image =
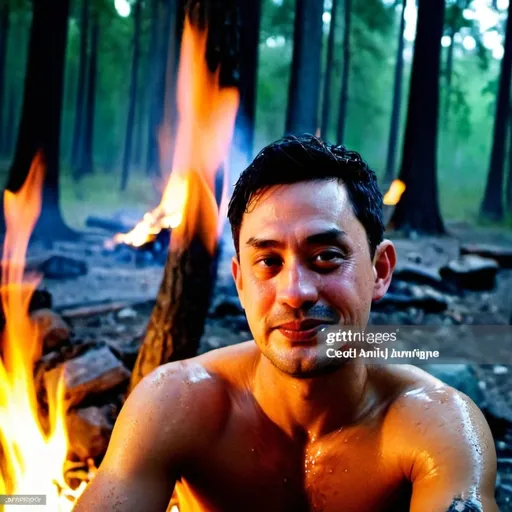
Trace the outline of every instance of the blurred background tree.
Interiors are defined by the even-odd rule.
[[[402,169],[418,11],[417,0],[369,0],[362,2],[339,0],[261,0],[248,5],[240,0],[238,4],[239,44],[243,56],[236,70],[243,100],[235,140],[232,180],[263,146],[289,132],[311,131],[333,142],[339,141],[360,152],[376,171],[385,187]],[[184,0],[69,0],[64,64],[60,139],[57,151],[60,156],[58,199],[66,223],[78,229],[91,210],[106,214],[123,207],[146,209],[157,204],[162,186],[170,170],[168,160],[160,161],[158,133],[165,116],[174,117],[172,101],[184,6]],[[504,222],[510,226],[512,201],[510,109],[499,106],[511,102],[507,74],[510,59],[504,50],[509,0],[444,0],[438,78],[431,83],[438,84],[437,133],[428,165],[412,164],[412,176],[424,176],[428,167],[439,202],[439,219]],[[23,108],[30,39],[35,3],[30,0],[0,0],[0,170],[7,185],[15,156]],[[412,150],[417,162],[424,161],[416,150]],[[488,211],[501,203],[501,213]],[[45,64],[46,80],[51,69]]]

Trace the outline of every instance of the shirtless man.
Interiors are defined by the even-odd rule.
[[[349,325],[365,329],[372,302],[383,297],[389,286],[397,257],[392,242],[383,239],[382,202],[375,175],[357,154],[306,136],[283,139],[265,148],[238,180],[230,205],[229,214],[237,256],[232,261],[233,276],[254,340],[208,353],[190,360],[164,365],[145,378],[130,395],[116,423],[107,453],[97,474],[77,504],[74,512],[164,512],[175,487],[182,511],[254,511],[397,512],[498,511],[494,498],[496,456],[492,436],[482,413],[469,398],[417,368],[404,365],[368,365],[359,360],[325,360],[319,334],[329,325]]]

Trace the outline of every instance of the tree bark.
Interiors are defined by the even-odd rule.
[[[42,195],[42,211],[33,234],[45,240],[72,238],[75,234],[64,224],[59,207],[59,144],[60,138],[65,56],[68,22],[69,0],[34,0],[33,5],[33,12],[25,82],[22,113],[14,159],[9,174],[7,189],[16,192],[24,182],[36,153],[41,151],[46,165],[46,171]],[[5,226],[2,209],[2,222]]]
[[[76,173],[75,178],[80,179],[87,174],[92,174],[94,167],[93,159],[94,143],[94,133],[96,94],[97,66],[98,58],[99,22],[99,13],[96,11],[92,13],[91,40],[91,44],[89,58],[87,82],[87,95],[86,99],[83,138],[83,154],[75,171]]]
[[[329,30],[327,54],[326,65],[324,77],[323,104],[322,106],[321,135],[325,140],[330,123],[331,103],[331,87],[332,75],[334,64],[334,55],[335,43],[336,29],[337,13],[340,0],[332,0],[331,18]]]
[[[503,220],[503,191],[505,148],[506,131],[510,105],[509,106],[512,71],[512,1],[509,6],[504,47],[504,55],[501,64],[501,68],[496,106],[493,141],[490,164],[484,196],[481,206],[480,213],[481,217],[491,220],[498,221]]]
[[[165,363],[194,357],[197,353],[209,306],[216,275],[219,250],[218,246],[213,250],[205,246],[200,236],[206,229],[213,229],[203,224],[213,217],[208,209],[212,207],[211,203],[203,202],[205,197],[204,183],[197,178],[198,174],[192,172],[189,176],[189,201],[200,214],[200,218],[196,224],[187,218],[188,210],[184,215],[183,223],[172,232],[170,248],[164,272],[164,276],[148,326],[147,333],[140,350],[132,375],[130,389],[133,389],[140,380],[158,366]],[[208,37],[206,53],[206,60],[211,72],[220,67],[219,80],[221,87],[231,86],[236,82],[238,65],[236,60],[241,58],[237,38],[238,25],[236,3],[223,0],[191,0],[187,7],[193,11],[191,18],[192,23],[201,26],[208,20]],[[188,234],[195,224],[195,232]],[[186,233],[185,237],[177,233]],[[190,243],[183,241],[190,238]]]
[[[384,181],[385,184],[390,184],[394,178],[396,161],[396,153],[399,135],[402,94],[404,60],[403,56],[404,48],[405,12],[407,0],[403,0],[402,5],[396,60],[395,68],[394,89],[388,149],[386,167],[386,171]]]
[[[451,40],[450,45],[447,49],[447,53],[445,69],[445,98],[443,112],[443,118],[445,126],[447,126],[449,121],[451,104],[452,82],[453,73],[454,55],[454,43],[455,45],[454,37],[456,32],[454,27],[450,27],[450,31],[449,35]]]
[[[2,147],[3,154],[10,157],[15,148],[15,132],[19,125],[19,120],[20,102],[16,87],[11,87],[9,93],[8,104],[5,127],[4,136]]]
[[[7,1],[0,4],[0,148],[5,147],[4,118],[4,110],[5,100],[4,95],[7,74],[5,73],[6,69],[5,68],[8,46],[8,40],[10,16],[9,5]]]
[[[170,43],[173,36],[171,28],[177,14],[176,0],[155,0],[152,4],[152,24],[151,49],[154,53],[149,56],[154,60],[153,79],[151,86],[152,93],[150,97],[148,131],[148,140],[146,160],[146,170],[149,175],[157,176],[161,174],[161,165],[159,151],[159,132],[163,123],[167,100],[173,101],[172,94],[167,95],[168,76],[167,69]]]
[[[137,101],[138,79],[139,70],[140,50],[141,13],[142,4],[142,0],[137,0],[135,4],[134,15],[133,57],[132,62],[131,79],[129,97],[129,106],[127,118],[126,133],[122,167],[121,191],[126,190],[128,181],[132,150],[135,118],[135,110]]]
[[[257,82],[259,38],[261,14],[261,0],[238,0],[238,6],[240,13],[240,53],[245,58],[239,59],[240,77],[239,81],[240,99],[240,105],[235,132],[235,145],[249,162],[253,157],[254,134],[255,130],[256,96]]]
[[[423,233],[444,233],[444,227],[439,209],[437,179],[437,148],[441,39],[443,31],[445,0],[419,0],[417,31],[411,77],[408,112],[400,177],[407,187],[393,213],[390,224],[392,228]]]
[[[296,0],[296,7],[294,27],[294,45],[292,61],[291,77],[289,87],[286,127],[286,133],[298,135],[307,132],[313,134],[318,130],[318,110],[320,90],[323,14],[323,2],[316,0]]]
[[[87,56],[89,25],[89,0],[82,0],[80,19],[80,40],[79,65],[75,112],[73,135],[71,163],[73,168],[77,168],[81,163],[83,156],[83,134],[82,130],[83,126],[85,99],[85,91],[87,67]]]
[[[343,144],[344,140],[347,114],[350,65],[350,42],[351,20],[351,0],[345,0],[345,16],[343,48],[343,59],[342,82],[339,106],[340,104],[337,133],[337,144]]]
[[[163,279],[148,326],[146,335],[138,355],[131,377],[130,390],[134,388],[143,377],[159,366],[168,362],[181,360],[193,357],[197,354],[200,340],[204,330],[204,323],[208,310],[214,279],[216,258],[210,255],[200,240],[196,238],[189,246],[179,250],[170,250],[165,267]]]

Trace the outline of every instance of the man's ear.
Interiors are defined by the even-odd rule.
[[[243,284],[240,265],[239,261],[236,255],[232,257],[231,264],[231,268],[232,274],[238,294],[239,298],[242,308],[244,308],[242,296]]]
[[[373,265],[375,278],[372,299],[373,301],[379,300],[385,295],[390,285],[394,268],[396,267],[397,256],[395,248],[392,242],[388,240],[383,240],[376,249]]]

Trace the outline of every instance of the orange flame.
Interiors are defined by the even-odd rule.
[[[392,183],[389,189],[384,196],[383,201],[385,205],[389,205],[391,206],[395,205],[399,202],[402,195],[406,188],[406,186],[404,182],[396,178]]]
[[[163,229],[173,228],[172,239],[173,246],[187,246],[196,234],[200,236],[203,243],[210,252],[214,251],[223,224],[219,221],[224,217],[227,197],[226,161],[231,143],[239,102],[239,91],[232,87],[221,88],[219,82],[219,69],[212,73],[207,67],[206,54],[208,31],[193,26],[187,17],[184,27],[177,87],[179,122],[175,143],[175,150],[171,174],[159,206],[150,213],[146,214],[141,222],[129,233],[116,235],[115,242],[128,244],[138,247],[150,240]],[[216,172],[222,167],[224,174],[224,191],[220,209],[217,208],[214,193]],[[161,140],[165,145],[170,141],[163,141],[166,133],[163,129]]]
[[[0,292],[5,319],[5,329],[2,335],[2,358],[0,362],[0,452],[0,494],[28,494],[46,495],[48,510],[66,512],[71,510],[74,501],[85,485],[74,491],[64,482],[63,470],[68,447],[65,417],[63,378],[59,378],[49,384],[47,391],[49,415],[47,429],[43,428],[39,420],[38,405],[33,377],[33,364],[41,357],[42,345],[36,324],[29,317],[28,310],[31,297],[39,282],[39,277],[34,275],[26,278],[23,273],[29,239],[41,211],[41,193],[44,176],[44,164],[39,153],[34,159],[26,181],[17,194],[5,190],[4,197],[6,232],[2,262],[2,275]]]

